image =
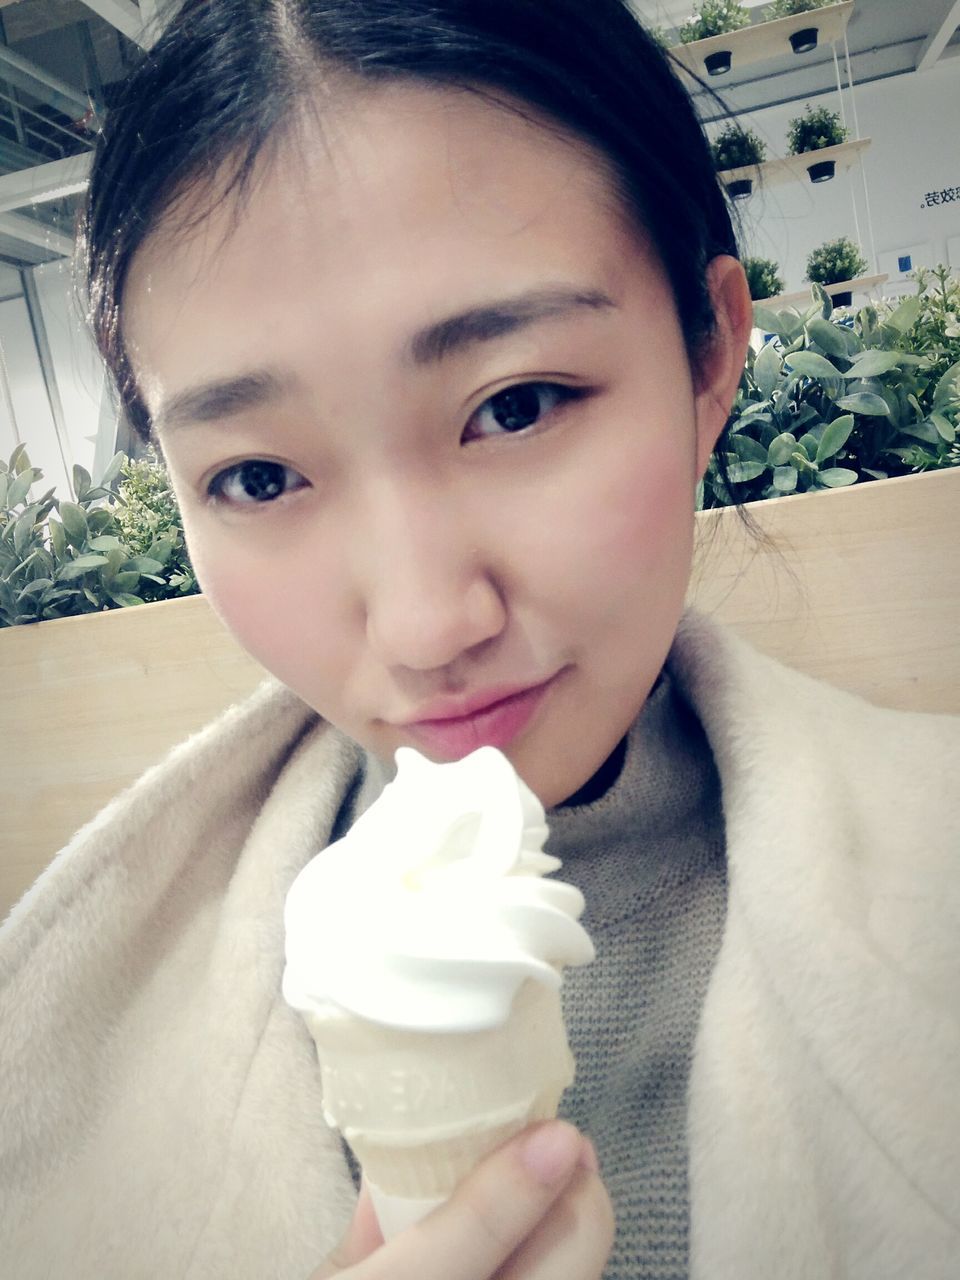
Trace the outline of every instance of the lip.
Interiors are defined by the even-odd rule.
[[[459,759],[482,746],[493,746],[502,750],[526,728],[539,710],[558,678],[558,673],[539,684],[527,686],[507,686],[489,690],[467,697],[437,699],[419,711],[417,718],[402,723],[401,728],[431,753],[451,759]]]

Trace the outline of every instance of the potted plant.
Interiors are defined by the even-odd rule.
[[[703,0],[695,14],[680,27],[678,34],[681,43],[690,43],[739,30],[750,23],[749,13],[743,5],[734,0]],[[732,53],[726,49],[709,54],[703,61],[709,75],[720,75],[729,71],[732,63]]]
[[[764,21],[770,21],[813,11],[835,2],[835,0],[776,0],[764,10]],[[818,43],[818,30],[816,26],[809,26],[793,32],[788,39],[795,54],[801,54],[809,52],[816,48]]]
[[[846,140],[848,132],[843,126],[839,115],[823,106],[814,108],[808,103],[804,113],[790,121],[788,127],[789,155],[800,155],[840,144]],[[808,171],[812,182],[817,183],[829,180],[835,176],[835,160],[828,160],[810,165]]]
[[[779,273],[779,266],[775,261],[757,257],[745,257],[742,261],[752,299],[756,301],[769,299],[783,292],[784,283]]]
[[[865,272],[868,265],[857,246],[848,237],[841,237],[836,240],[824,243],[811,253],[806,264],[806,279],[824,286],[854,280]],[[834,292],[833,299],[837,306],[849,306],[852,301],[852,290]]]
[[[715,167],[719,173],[761,163],[766,156],[766,148],[759,136],[730,121],[711,144],[711,150]],[[754,181],[750,178],[739,178],[727,183],[727,189],[732,198],[742,198],[751,194]]]
[[[754,323],[770,337],[759,350],[748,350],[746,368],[733,408],[724,470],[712,457],[698,496],[701,509],[837,488],[931,471],[960,469],[960,334],[951,308],[960,298],[956,284],[943,289],[940,275],[921,280],[921,295],[864,307],[852,315],[838,316],[822,287],[814,284],[811,304],[804,313],[754,306]]]
[[[199,589],[187,556],[178,509],[164,469],[154,454],[136,462],[117,453],[99,485],[93,485],[86,469],[75,465],[73,475],[76,503],[56,499],[52,489],[37,501],[29,501],[29,491],[42,477],[41,470],[30,465],[24,445],[19,445],[6,463],[0,463],[0,627],[101,612],[195,593]]]

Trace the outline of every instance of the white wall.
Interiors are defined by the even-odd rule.
[[[65,435],[64,449],[69,455],[70,465],[78,463],[93,474],[105,376],[104,369],[84,321],[74,289],[70,261],[59,259],[32,269],[62,409]]]
[[[779,261],[787,292],[803,288],[807,255],[820,244],[843,235],[856,239],[851,199],[857,198],[863,251],[873,271],[889,271],[892,283],[884,290],[893,294],[907,289],[896,266],[896,252],[912,251],[914,266],[950,262],[960,271],[960,200],[921,209],[927,191],[960,188],[960,58],[944,59],[927,72],[904,74],[855,87],[860,134],[873,140],[863,159],[878,261],[872,261],[865,199],[860,173],[856,167],[826,183],[813,186],[805,176],[802,182],[771,185],[738,204],[744,225],[747,252]],[[758,132],[768,145],[768,158],[785,154],[788,121],[801,113],[806,103],[798,102],[739,117],[741,124]],[[811,101],[839,110],[837,91]],[[852,125],[849,94],[844,93],[848,125]]]
[[[31,490],[33,499],[55,486],[59,498],[72,499],[72,467],[79,463],[97,479],[111,457],[116,420],[106,387],[104,370],[81,315],[75,295],[69,260],[61,259],[28,270],[36,291],[39,317],[50,355],[50,375],[63,426],[59,432],[19,272],[0,263],[0,340],[9,396],[0,382],[0,455],[6,460],[18,443],[25,442],[30,462],[42,470],[44,478]]]
[[[0,301],[0,347],[2,351],[5,386],[0,387],[0,451],[6,461],[17,444],[25,442],[30,462],[43,470],[43,480],[32,489],[31,497],[36,498],[55,485],[61,496],[70,497],[65,461],[60,448],[25,299],[22,294]]]

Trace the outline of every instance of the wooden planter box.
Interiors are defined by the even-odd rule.
[[[698,547],[690,600],[728,623],[758,647],[811,674],[890,706],[960,712],[960,520],[959,469],[750,504],[748,512],[774,542],[776,550],[752,542],[732,508],[698,515]],[[5,761],[0,780],[0,918],[74,831],[169,748],[253,689],[265,674],[224,629],[203,596],[0,630],[0,668],[3,674],[0,726]]]

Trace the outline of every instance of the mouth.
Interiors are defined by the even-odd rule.
[[[541,683],[505,692],[492,691],[466,699],[445,699],[428,706],[418,719],[408,721],[399,727],[430,754],[450,760],[459,759],[482,746],[493,746],[503,750],[530,725],[559,678],[558,673]]]

